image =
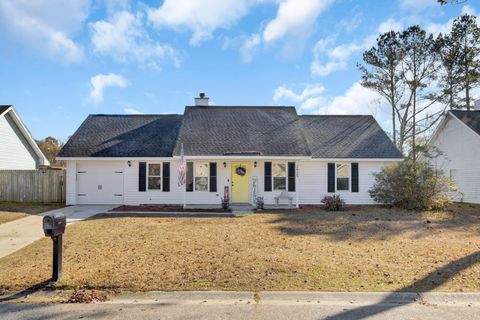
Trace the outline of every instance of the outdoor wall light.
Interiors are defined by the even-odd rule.
[[[128,167],[131,167],[132,164],[131,161],[127,161]]]
[[[257,165],[257,161],[254,161],[254,166],[256,169]]]
[[[225,168],[226,168],[227,165],[226,162],[223,162],[224,169]]]

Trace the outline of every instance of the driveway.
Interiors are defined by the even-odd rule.
[[[6,223],[0,225],[0,258],[8,255],[28,245],[33,242],[38,240],[44,236],[42,225],[43,216],[48,214],[60,212],[65,214],[67,218],[67,225],[86,219],[96,214],[106,212],[114,208],[116,206],[100,205],[84,205],[80,206],[71,206],[50,211],[37,215],[33,215]]]

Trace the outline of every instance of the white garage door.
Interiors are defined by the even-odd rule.
[[[103,162],[98,161],[93,163],[77,163],[77,204],[123,204],[123,163],[113,162]]]

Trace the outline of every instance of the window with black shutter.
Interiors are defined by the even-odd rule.
[[[333,163],[328,163],[328,170],[327,185],[328,183],[327,189],[329,193],[334,193],[335,191],[335,164]]]
[[[209,171],[210,177],[209,175],[210,180],[209,191],[212,192],[217,192],[217,163],[213,162],[212,161],[209,165]]]
[[[351,191],[354,192],[359,192],[359,164],[357,163],[352,163],[351,166]]]
[[[270,162],[265,162],[264,165],[264,190],[265,192],[269,192],[272,191],[272,163]]]
[[[193,179],[194,181],[193,176],[194,172],[193,171],[193,162],[187,162],[187,166],[186,181],[186,191],[189,192],[193,192],[193,183],[194,185]]]
[[[138,180],[139,181],[138,190],[140,192],[145,192],[146,190],[146,164],[145,162],[141,162],[139,163]]]
[[[163,166],[162,171],[163,176],[162,177],[162,191],[165,192],[169,192],[170,190],[170,164],[169,162],[165,162],[161,165]]]
[[[295,179],[296,177],[295,166],[295,162],[288,162],[288,191],[291,192],[295,192],[296,188],[296,183]]]

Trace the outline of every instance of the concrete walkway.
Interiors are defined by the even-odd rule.
[[[44,215],[56,212],[61,212],[65,214],[67,218],[67,225],[79,221],[86,219],[96,214],[105,212],[114,208],[114,206],[96,205],[87,205],[85,206],[72,206],[53,210],[37,215],[33,215],[6,223],[0,225],[0,258],[8,255],[44,237],[42,226],[42,220]]]

